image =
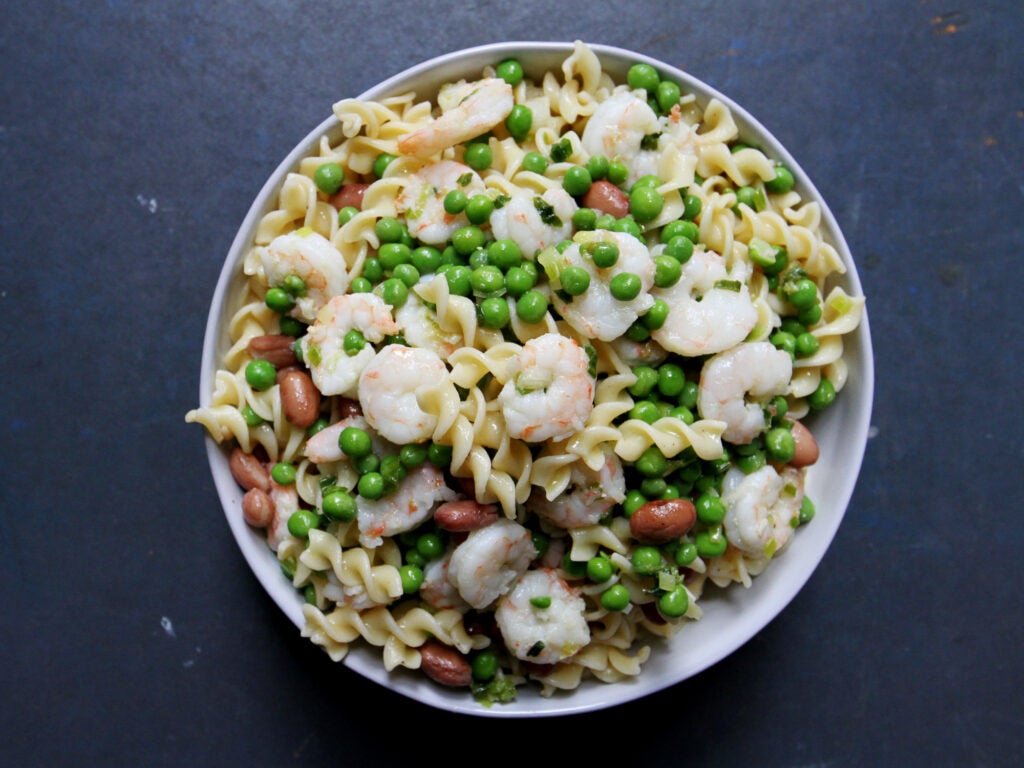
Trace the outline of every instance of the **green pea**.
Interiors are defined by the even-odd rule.
[[[465,208],[465,212],[468,219],[472,224],[481,224],[487,221],[494,209],[494,203],[488,195],[480,193],[470,197]]]
[[[780,326],[780,330],[790,333],[795,337],[807,331],[807,327],[800,322],[797,318],[791,316],[787,316],[782,318]]]
[[[266,421],[250,406],[245,404],[240,410],[241,413],[245,422],[249,426],[258,426]]]
[[[634,187],[629,196],[629,207],[630,213],[637,222],[646,223],[654,220],[662,212],[664,205],[664,197],[652,186],[642,186],[638,188]]]
[[[432,532],[428,532],[420,535],[416,540],[416,549],[425,557],[430,560],[441,556],[445,549],[445,542],[440,534]]]
[[[632,215],[627,215],[620,219],[617,219],[610,228],[613,231],[629,234],[644,242],[645,242],[643,230]]]
[[[443,200],[443,207],[447,214],[458,215],[464,211],[468,203],[468,197],[464,191],[460,189],[453,189],[446,194]]]
[[[367,343],[364,335],[358,329],[352,329],[346,333],[343,339],[343,348],[348,356],[354,356],[364,349]]]
[[[641,482],[640,487],[641,492],[648,498],[660,498],[666,491],[668,487],[667,481],[662,477],[647,477]]]
[[[382,476],[386,484],[390,486],[397,486],[406,477],[407,471],[406,467],[402,464],[399,455],[390,455],[381,459],[378,470]]]
[[[372,283],[378,283],[384,278],[384,267],[378,257],[369,257],[364,261],[362,275]]]
[[[658,87],[660,81],[660,77],[656,69],[651,65],[644,63],[636,63],[631,66],[627,72],[627,82],[630,88],[635,89],[644,89],[650,94],[654,94]]]
[[[820,349],[820,342],[817,336],[809,332],[806,332],[796,337],[794,341],[795,349],[795,355],[800,358],[813,356]]]
[[[403,243],[399,242],[388,242],[381,245],[378,252],[378,257],[382,266],[386,270],[393,270],[397,265],[411,262],[411,249]]]
[[[610,161],[606,177],[609,182],[618,186],[623,184],[628,178],[629,174],[629,170],[625,163],[618,161]]]
[[[741,455],[736,458],[735,462],[737,467],[746,474],[750,474],[765,466],[767,460],[764,451],[759,449],[746,455]]]
[[[381,283],[381,298],[389,305],[394,308],[398,308],[404,305],[408,297],[409,288],[401,279],[392,277],[387,279]]]
[[[792,334],[785,331],[780,330],[775,332],[769,337],[769,341],[778,349],[788,352],[791,356],[795,356],[796,344],[796,339]]]
[[[279,287],[271,287],[265,292],[264,302],[268,308],[275,312],[283,315],[291,310],[294,306],[294,297],[283,288]]]
[[[245,377],[248,384],[254,389],[258,391],[262,391],[268,389],[276,383],[276,369],[269,361],[261,359],[251,360],[246,366],[245,371]]]
[[[402,446],[399,452],[399,459],[402,465],[409,469],[417,467],[421,465],[427,461],[428,453],[428,447],[423,444],[411,443]]]
[[[454,265],[444,273],[450,293],[454,295],[465,296],[469,296],[472,290],[470,279],[473,271],[467,266],[461,265]]]
[[[610,163],[608,158],[602,154],[596,154],[589,157],[586,164],[587,169],[591,176],[592,180],[599,180],[605,178],[608,173]]]
[[[658,572],[663,564],[662,553],[657,547],[646,545],[636,546],[631,555],[631,562],[634,572],[641,576],[652,575]]]
[[[807,401],[810,408],[816,411],[826,408],[834,402],[836,396],[836,392],[834,386],[830,380],[822,378],[814,391],[808,396]]]
[[[481,171],[488,169],[491,165],[493,161],[493,155],[489,144],[481,141],[469,144],[465,149],[463,159],[464,163],[474,170]]]
[[[699,384],[695,381],[688,380],[684,385],[677,401],[679,405],[692,410],[696,407],[699,393]]]
[[[816,325],[821,319],[823,312],[821,304],[815,303],[798,311],[798,318],[800,322],[809,327]]]
[[[599,599],[601,604],[606,610],[613,611],[621,611],[626,609],[630,604],[630,594],[628,588],[621,584],[614,584],[602,592]]]
[[[483,247],[480,247],[473,251],[468,258],[468,266],[474,270],[484,266],[491,266],[490,256],[487,249]]]
[[[537,290],[531,289],[522,294],[518,299],[516,303],[516,315],[524,322],[533,324],[541,322],[546,315],[548,310],[548,299],[544,294]]]
[[[325,417],[319,417],[307,428],[306,433],[307,437],[311,437],[317,434],[330,425]]]
[[[658,377],[657,389],[664,397],[677,398],[681,395],[686,383],[686,378],[685,373],[679,365],[672,363],[664,363],[657,369]]]
[[[772,194],[782,194],[791,191],[796,183],[793,174],[785,165],[777,164],[774,169],[776,175],[771,179],[764,182],[765,189]]]
[[[566,136],[552,145],[549,151],[550,159],[556,163],[561,163],[569,160],[573,152],[572,142]]]
[[[371,438],[368,432],[358,427],[349,426],[344,428],[338,437],[339,447],[344,454],[350,457],[358,459],[368,455],[372,452],[373,447]]]
[[[689,607],[689,597],[685,587],[680,584],[673,589],[660,595],[658,599],[658,609],[661,614],[667,618],[677,618],[685,615]]]
[[[612,230],[617,220],[613,215],[607,213],[599,215],[595,223],[595,229],[600,230]]]
[[[589,244],[585,249],[586,253],[590,256],[596,266],[605,269],[614,266],[618,261],[620,253],[617,243],[602,241]]]
[[[695,543],[699,556],[705,559],[717,557],[725,553],[728,546],[728,542],[721,526],[716,526],[700,531],[696,534]]]
[[[736,190],[737,205],[745,205],[754,210],[759,212],[764,210],[767,204],[763,193],[760,189],[750,186],[744,186]]]
[[[668,223],[662,229],[660,233],[660,239],[662,243],[668,244],[677,237],[683,237],[695,244],[699,238],[699,227],[692,221],[682,219],[678,219]]]
[[[355,215],[359,213],[359,209],[354,206],[344,206],[338,210],[337,220],[339,226],[344,226],[355,217]]]
[[[654,285],[659,288],[667,288],[672,286],[678,282],[681,277],[682,267],[681,263],[674,257],[665,255],[661,255],[654,258],[655,270]]]
[[[354,277],[350,284],[350,292],[354,294],[359,293],[370,293],[373,289],[373,285],[369,280],[362,276]]]
[[[721,499],[718,495],[711,493],[702,493],[696,500],[694,504],[698,520],[705,525],[710,526],[720,525],[724,518],[726,511],[725,506]]]
[[[689,194],[684,197],[684,205],[683,218],[691,221],[701,214],[702,204],[701,198],[695,195]]]
[[[679,419],[688,425],[692,425],[696,419],[696,418],[692,410],[684,406],[676,406],[670,410],[669,415],[672,417]]]
[[[468,256],[478,249],[483,247],[486,241],[486,235],[478,226],[472,225],[468,225],[457,230],[453,233],[451,241],[456,251],[461,255]]]
[[[651,425],[661,417],[661,412],[656,403],[648,400],[642,400],[634,404],[628,413],[628,418],[642,421]]]
[[[522,82],[524,75],[524,71],[522,65],[517,59],[511,58],[502,61],[496,65],[495,70],[496,76],[502,79],[511,86],[515,86]]]
[[[535,281],[528,271],[517,266],[509,269],[505,275],[505,286],[508,293],[514,298],[519,298],[532,288],[535,284]]]
[[[273,481],[279,485],[285,486],[294,484],[297,474],[296,468],[293,464],[285,462],[277,462],[272,466],[270,474]]]
[[[596,227],[598,217],[598,213],[595,209],[584,207],[580,207],[573,213],[572,222],[574,227],[580,231],[593,231]]]
[[[685,541],[679,544],[674,553],[673,558],[677,565],[684,567],[689,565],[696,559],[698,552],[696,545],[693,542]]]
[[[602,583],[608,580],[612,577],[614,571],[614,567],[611,560],[606,555],[596,555],[588,560],[586,567],[587,577],[592,581],[596,583]]]
[[[818,293],[816,284],[809,278],[802,278],[789,284],[784,290],[784,297],[792,306],[798,310],[811,306],[818,302]]]
[[[508,325],[511,319],[511,313],[507,301],[501,297],[488,297],[479,304],[478,311],[481,324],[485,327],[497,330],[504,328]]]
[[[651,394],[657,386],[659,378],[658,370],[651,366],[641,365],[633,368],[632,372],[636,378],[636,382],[627,389],[632,396],[639,398],[644,398]]]
[[[681,91],[678,84],[669,80],[663,80],[656,86],[656,98],[658,105],[663,112],[668,113],[675,106],[679,103],[681,96]]]
[[[569,578],[583,578],[586,574],[586,562],[571,560],[571,551],[566,551],[561,560],[561,565],[562,569]]]
[[[664,299],[657,298],[654,303],[640,319],[643,326],[650,331],[656,330],[662,327],[666,321],[670,310],[668,303]]]
[[[575,266],[568,266],[561,271],[559,278],[562,289],[571,296],[577,296],[582,294],[589,288],[590,282],[590,275],[586,270],[581,267]]]
[[[357,511],[356,502],[352,495],[342,489],[336,489],[324,494],[322,501],[322,508],[325,515],[330,519],[342,522],[348,522],[355,519]]]
[[[373,471],[362,474],[358,481],[357,488],[359,495],[367,499],[375,500],[380,498],[384,495],[385,487],[385,482],[384,477],[378,472]]]
[[[541,531],[531,531],[531,539],[537,554],[536,557],[543,557],[547,552],[550,545],[550,537]]]
[[[769,430],[765,435],[765,449],[769,457],[774,461],[785,464],[792,460],[795,454],[795,440],[790,430],[783,427],[776,427]]]
[[[662,477],[668,469],[668,463],[666,457],[656,445],[652,445],[647,447],[637,459],[634,465],[635,469],[641,474],[646,477]]]
[[[375,233],[382,243],[400,242],[403,238],[404,230],[403,224],[393,217],[382,217],[375,222]]]
[[[506,272],[512,268],[518,266],[523,260],[523,255],[521,249],[514,239],[499,239],[488,244],[487,250],[491,263],[504,272]]]
[[[542,155],[536,152],[527,152],[522,161],[522,166],[525,171],[538,174],[544,174],[549,163],[548,159]]]
[[[574,197],[579,197],[585,194],[590,188],[592,184],[592,179],[590,174],[585,166],[576,165],[571,167],[567,170],[562,182],[563,189],[570,195]]]
[[[291,297],[300,297],[306,294],[306,284],[304,280],[296,274],[289,274],[284,277],[281,283],[280,287],[286,291]]]
[[[686,263],[692,256],[694,249],[694,242],[683,236],[676,236],[666,244],[663,254],[665,257],[669,257],[678,262],[680,265]]]
[[[308,538],[309,532],[319,527],[319,518],[313,510],[307,509],[298,509],[290,515],[287,522],[287,526],[289,533],[297,538]]]
[[[427,459],[433,466],[444,469],[449,468],[451,464],[453,451],[452,446],[436,443],[430,443],[427,450]]]
[[[492,649],[484,649],[475,653],[471,659],[470,664],[472,678],[479,682],[486,682],[493,679],[496,676],[499,669],[499,660],[497,655]]]
[[[344,183],[345,177],[344,170],[341,165],[335,162],[326,162],[317,167],[313,174],[313,180],[318,189],[328,195],[332,195],[338,192]]]
[[[440,265],[442,258],[441,251],[434,247],[430,246],[420,246],[412,250],[410,258],[412,265],[416,267],[419,272],[423,274],[427,274],[436,271]]]
[[[279,329],[282,334],[296,338],[303,336],[306,333],[307,325],[300,320],[294,317],[286,315],[282,315],[279,319]]]
[[[532,127],[532,121],[533,115],[531,109],[525,105],[521,104],[515,104],[503,123],[514,140],[521,143],[528,135]]]
[[[405,553],[404,558],[407,564],[416,566],[422,569],[427,563],[427,561],[419,551],[413,548]]]
[[[395,156],[389,153],[380,153],[375,159],[372,168],[374,176],[378,179],[383,177],[387,167],[397,158]]]
[[[470,284],[472,289],[477,295],[484,296],[493,295],[503,290],[504,286],[504,275],[498,267],[491,265],[485,265],[472,270],[470,277]]]
[[[405,594],[413,594],[417,592],[423,584],[425,577],[422,568],[415,564],[405,563],[398,568],[403,592]]]
[[[609,289],[612,296],[616,299],[622,301],[630,301],[638,297],[642,289],[642,285],[641,278],[634,273],[628,272],[621,272],[613,277],[609,283]]]
[[[799,512],[798,520],[799,524],[807,524],[815,515],[816,509],[814,503],[809,497],[805,495],[802,500]]]

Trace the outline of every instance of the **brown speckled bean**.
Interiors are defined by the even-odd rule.
[[[430,640],[423,644],[419,649],[421,657],[421,669],[430,678],[439,684],[451,687],[462,687],[469,686],[472,678],[471,666],[469,660],[455,649],[436,641]]]
[[[283,334],[268,334],[251,338],[246,348],[253,357],[266,360],[278,368],[294,365],[297,361],[293,346],[296,339]]]
[[[252,454],[244,452],[239,446],[232,450],[229,459],[229,467],[232,475],[238,484],[245,490],[256,488],[267,492],[270,487],[269,472],[261,461]]]
[[[259,528],[265,528],[272,523],[275,511],[275,505],[268,493],[258,488],[252,488],[245,493],[242,500],[242,508],[243,516],[247,524]]]
[[[330,204],[339,210],[345,207],[351,206],[361,210],[362,206],[363,197],[368,185],[361,183],[349,183],[344,185],[329,200]]]
[[[805,467],[813,464],[819,459],[819,448],[815,438],[808,428],[798,421],[793,419],[791,433],[794,439],[795,447],[794,455],[789,464],[795,467]]]
[[[287,421],[300,428],[305,428],[311,425],[316,419],[319,413],[321,394],[308,374],[301,370],[289,370],[281,379],[279,383],[283,412]]]
[[[497,506],[493,504],[482,504],[472,499],[462,499],[443,503],[434,511],[434,519],[438,526],[449,532],[468,532],[482,528],[498,520],[498,513]]]
[[[679,498],[648,501],[636,510],[630,518],[630,527],[632,535],[639,541],[646,544],[660,544],[676,539],[690,530],[696,521],[696,511],[693,503],[686,499]]]
[[[622,190],[607,180],[598,180],[592,184],[588,191],[583,195],[581,202],[584,207],[592,208],[602,213],[610,214],[620,219],[629,213],[629,198]]]

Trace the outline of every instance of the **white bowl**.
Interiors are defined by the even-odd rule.
[[[398,693],[439,709],[490,717],[536,717],[571,714],[607,708],[654,693],[701,672],[736,650],[767,625],[796,595],[821,561],[843,518],[855,486],[866,445],[873,398],[873,358],[866,312],[858,329],[846,339],[850,378],[834,405],[814,418],[814,433],[821,449],[821,460],[809,471],[807,493],[815,500],[817,514],[785,552],[746,589],[740,586],[702,596],[703,619],[688,623],[671,642],[654,643],[651,657],[636,680],[613,684],[587,680],[576,690],[545,699],[532,687],[520,691],[516,702],[483,708],[465,691],[449,691],[407,670],[385,671],[379,649],[355,644],[343,663],[354,671]],[[647,62],[694,94],[702,104],[714,96],[730,108],[745,141],[755,143],[793,170],[803,197],[821,204],[823,229],[848,268],[840,283],[853,295],[863,295],[859,278],[847,245],[833,215],[793,156],[753,117],[731,99],[687,73],[642,54],[613,47],[591,44],[606,70],[620,83],[632,62]],[[280,183],[302,158],[314,152],[322,135],[336,133],[340,125],[333,115],[314,128],[279,165],[255,199],[232,244],[216,286],[205,335],[200,385],[200,404],[210,403],[215,371],[228,343],[224,327],[227,305],[260,218],[273,207]],[[509,42],[466,49],[432,59],[391,77],[362,94],[360,98],[373,99],[412,89],[422,98],[433,97],[441,84],[461,78],[477,78],[484,67],[512,56],[518,58],[531,78],[558,67],[572,50],[572,43]],[[231,530],[247,562],[266,591],[298,628],[303,625],[301,596],[284,577],[262,534],[244,524],[240,510],[242,492],[230,474],[226,449],[207,437],[207,449],[213,478]]]

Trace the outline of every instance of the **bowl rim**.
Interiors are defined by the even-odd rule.
[[[853,452],[837,478],[829,514],[815,517],[813,548],[781,584],[777,578],[751,606],[743,606],[743,622],[710,647],[701,649],[685,666],[673,668],[670,674],[656,675],[646,667],[638,678],[612,684],[586,680],[580,688],[548,698],[533,691],[521,691],[516,702],[484,707],[466,692],[444,689],[402,668],[387,672],[380,659],[380,650],[356,641],[341,663],[358,674],[398,694],[440,710],[476,716],[505,718],[546,717],[583,713],[625,704],[681,683],[718,663],[747,643],[789,605],[817,569],[828,550],[849,507],[866,450],[874,397],[874,364],[867,306],[857,329],[848,337],[857,363],[856,376],[843,391],[844,407],[856,417],[843,424],[843,436]],[[624,74],[627,63],[648,63],[693,92],[702,106],[713,97],[729,108],[742,136],[754,135],[772,157],[790,166],[804,199],[819,203],[822,227],[847,269],[841,281],[852,295],[864,296],[856,265],[845,238],[827,202],[791,152],[763,124],[732,98],[686,71],[641,52],[599,43],[584,43],[600,60],[604,70]],[[199,386],[201,407],[210,405],[214,379],[227,334],[222,321],[234,280],[241,276],[241,265],[259,221],[271,205],[286,174],[315,149],[321,137],[341,128],[333,113],[308,132],[271,172],[252,202],[231,243],[216,283],[205,328]],[[523,65],[530,77],[536,68],[551,69],[548,63],[533,65],[531,60],[560,62],[573,51],[577,41],[540,41],[516,40],[452,50],[397,72],[353,98],[365,100],[416,89],[417,97],[430,97],[442,81],[479,76],[482,67],[508,57],[532,57]],[[256,579],[279,608],[300,630],[303,625],[301,595],[281,574],[276,559],[261,534],[246,525],[240,513],[241,492],[228,470],[226,449],[208,434],[204,438],[211,474],[231,533]],[[650,643],[654,654],[673,655],[658,645],[669,645],[685,635],[685,630],[709,620],[705,617],[689,624],[670,641]],[[736,602],[723,592],[711,606],[703,596],[702,605],[718,609]],[[753,589],[768,581],[771,568],[754,579]],[[426,88],[410,86],[419,80],[432,84]]]

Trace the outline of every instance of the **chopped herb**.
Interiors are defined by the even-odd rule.
[[[646,134],[641,141],[641,150],[656,150],[661,134],[659,133],[654,133],[652,134]]]
[[[534,205],[540,216],[543,223],[549,226],[556,227],[560,227],[564,224],[556,214],[552,205],[539,196],[534,196]]]
[[[597,378],[598,354],[594,346],[590,344],[585,344],[584,349],[588,358],[588,372],[593,378]]]
[[[570,142],[566,137],[551,146],[550,155],[552,161],[558,163],[566,161],[572,155],[572,146]]]
[[[535,657],[539,655],[544,649],[545,645],[543,641],[538,641],[527,651],[527,656],[531,657]]]
[[[467,172],[459,177],[456,183],[461,187],[467,186],[472,180],[472,173]]]
[[[496,210],[504,207],[510,200],[510,195],[506,194],[499,194],[494,200],[494,209]]]
[[[550,607],[552,601],[550,596],[535,596],[530,599],[530,604],[537,608],[545,609]]]
[[[737,292],[741,291],[741,281],[737,280],[731,280],[723,279],[715,282],[714,287]]]

